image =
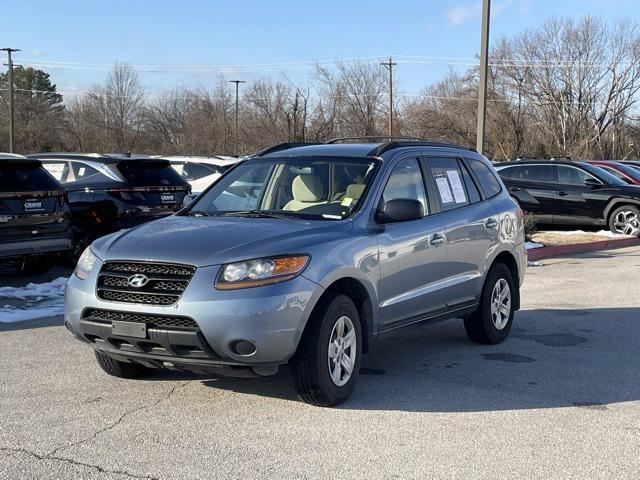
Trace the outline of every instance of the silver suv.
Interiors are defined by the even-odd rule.
[[[100,238],[84,251],[67,285],[65,323],[72,335],[93,346],[99,366],[110,375],[129,378],[142,376],[151,368],[169,368],[243,376],[272,375],[283,365],[289,363],[301,400],[326,407],[344,401],[353,390],[363,357],[378,337],[401,326],[453,317],[462,318],[468,335],[473,341],[495,345],[506,339],[519,303],[519,291],[526,265],[522,215],[488,161],[476,152],[451,144],[407,140],[376,143],[301,145],[284,144],[272,147],[233,167],[182,211],[172,216]]]

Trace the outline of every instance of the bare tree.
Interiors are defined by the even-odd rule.
[[[113,69],[109,74],[105,85],[98,85],[92,90],[90,97],[99,107],[106,130],[111,134],[112,144],[116,151],[130,151],[136,144],[143,122],[144,105],[146,98],[146,93],[139,80],[137,74],[131,65],[116,63]]]

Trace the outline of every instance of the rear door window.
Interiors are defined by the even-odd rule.
[[[484,192],[486,198],[491,198],[497,195],[501,190],[501,186],[499,181],[496,176],[495,171],[492,167],[490,167],[480,160],[472,159],[467,159],[468,163],[480,184],[480,186]]]
[[[111,182],[114,181],[93,167],[81,162],[73,161],[71,163],[71,169],[73,173],[74,182],[79,184]]]
[[[60,189],[60,184],[37,162],[8,162],[0,159],[0,191],[7,192],[55,191]]]
[[[555,166],[551,165],[522,165],[519,170],[518,179],[524,181],[528,181],[544,183],[555,183]]]
[[[435,189],[442,211],[446,211],[468,205],[470,202],[464,182],[464,178],[459,164],[457,158],[428,158],[427,161],[431,175],[435,185]]]

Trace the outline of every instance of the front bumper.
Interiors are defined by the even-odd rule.
[[[27,238],[18,240],[14,240],[6,242],[0,242],[0,258],[4,259],[26,255],[59,252],[64,252],[70,250],[72,245],[72,240],[70,235],[63,235],[63,236],[39,238]]]
[[[182,368],[194,371],[254,367],[270,368],[286,363],[295,352],[309,314],[307,306],[321,294],[322,287],[301,276],[283,283],[248,289],[225,291],[216,290],[213,286],[219,266],[198,268],[179,301],[171,306],[158,306],[106,301],[96,297],[95,286],[101,263],[97,262],[87,280],[81,280],[72,274],[65,289],[65,325],[78,339],[88,342],[95,348],[121,360],[135,362],[156,367]],[[146,338],[133,338],[114,335],[110,323],[95,322],[83,317],[91,309],[96,309],[145,315],[169,316],[193,319],[198,326],[190,331],[154,326],[148,327]],[[252,343],[256,351],[249,355],[241,355],[233,351],[231,345],[240,340]]]

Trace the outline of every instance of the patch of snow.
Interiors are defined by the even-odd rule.
[[[535,242],[534,242],[529,241],[525,242],[525,248],[526,250],[530,250],[539,248],[543,248],[544,246],[543,244]]]
[[[607,237],[612,238],[621,238],[628,237],[628,235],[614,233],[609,230],[602,230],[595,232],[589,232],[581,230],[577,230],[573,231],[553,231],[552,234],[563,235],[594,235]],[[544,233],[550,233],[549,231]]]
[[[527,264],[528,267],[535,267],[542,266],[542,263],[538,261],[528,261]]]
[[[23,287],[0,287],[0,323],[7,323],[28,320],[62,314],[64,311],[64,289],[68,278],[60,277],[52,281],[40,284],[30,283]]]

